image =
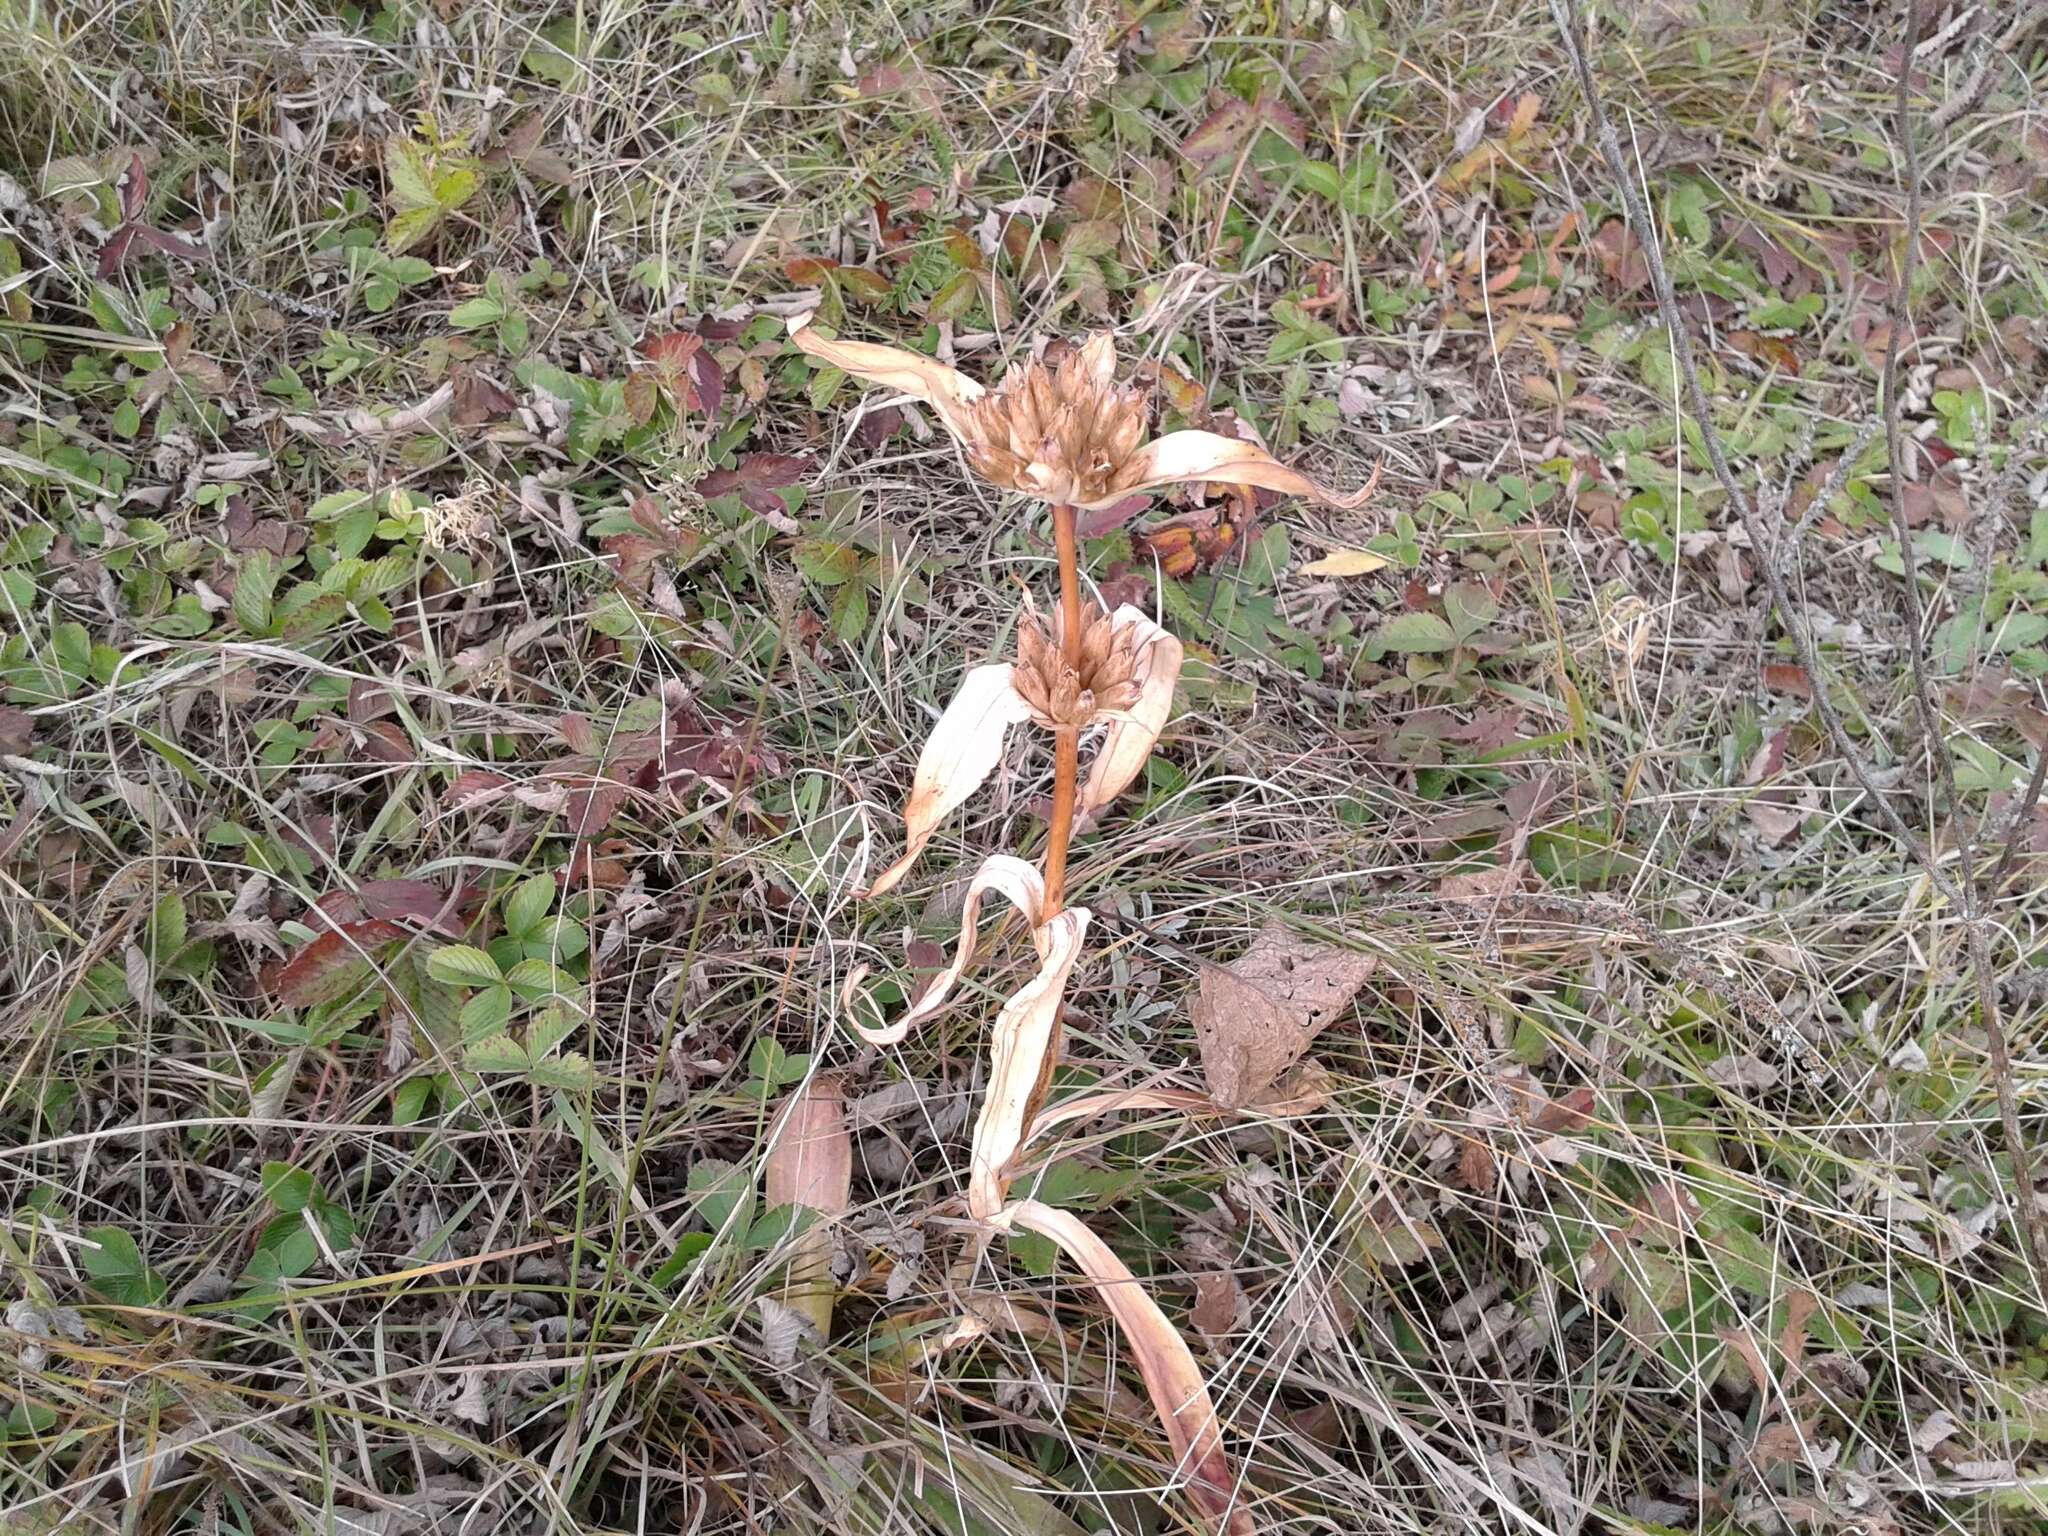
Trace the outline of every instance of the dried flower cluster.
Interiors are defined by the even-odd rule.
[[[1113,339],[1105,332],[1066,354],[1055,366],[1036,360],[1009,372],[995,389],[965,407],[961,437],[971,467],[989,482],[1052,502],[1081,506],[1122,496],[1118,479],[1145,437],[1149,411],[1142,391],[1115,383]]]
[[[1256,444],[1204,431],[1182,430],[1143,442],[1147,413],[1141,392],[1114,383],[1114,345],[1108,333],[1097,335],[1053,367],[1034,361],[1008,374],[993,393],[957,370],[915,352],[824,336],[805,319],[791,324],[797,347],[825,363],[928,404],[961,446],[970,468],[997,487],[1057,504],[1097,511],[1145,490],[1194,481],[1252,485],[1349,509],[1361,505],[1373,494],[1374,484],[1341,495],[1280,462]]]
[[[1078,668],[1065,659],[1061,618],[1056,610],[1049,635],[1030,606],[1019,619],[1018,660],[1012,675],[1012,685],[1030,707],[1032,721],[1047,729],[1078,729],[1092,724],[1099,715],[1128,715],[1142,697],[1138,677],[1138,626],[1117,622],[1094,603],[1084,604]]]

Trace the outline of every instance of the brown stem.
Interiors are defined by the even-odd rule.
[[[1068,853],[1075,817],[1078,788],[1078,729],[1065,727],[1055,730],[1055,762],[1053,792],[1044,867],[1045,903],[1040,921],[1049,921],[1062,910]],[[1053,508],[1054,533],[1059,566],[1063,660],[1078,672],[1081,655],[1081,615],[1076,508],[1056,503]],[[1053,1069],[1059,1058],[1063,1029],[1055,1020],[1035,1086],[1027,1102],[1024,1123],[1027,1131],[1049,1091]]]
[[[1056,731],[1056,752],[1052,807],[1045,861],[1046,903],[1042,920],[1048,920],[1063,907],[1066,868],[1075,812],[1078,784],[1078,733],[1070,728]],[[1059,570],[1063,653],[1066,664],[1078,671],[1081,658],[1081,608],[1078,565],[1077,512],[1072,505],[1055,504],[1052,511]]]

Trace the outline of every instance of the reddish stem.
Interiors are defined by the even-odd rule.
[[[1056,756],[1052,806],[1045,862],[1046,905],[1041,921],[1048,920],[1062,909],[1068,852],[1072,834],[1078,787],[1078,732],[1062,728],[1055,733]],[[1066,664],[1078,671],[1081,658],[1081,605],[1078,566],[1077,510],[1072,505],[1054,504],[1052,512],[1059,571],[1063,654]]]

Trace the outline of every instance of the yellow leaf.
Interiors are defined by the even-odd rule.
[[[384,163],[393,202],[401,209],[437,209],[440,205],[430,181],[428,168],[423,151],[408,138],[394,137],[386,141]]]
[[[386,244],[392,254],[399,254],[416,244],[437,227],[442,218],[442,210],[437,206],[404,208],[393,216],[386,226]]]
[[[1391,563],[1390,558],[1364,550],[1340,547],[1301,568],[1302,574],[1345,577],[1368,575],[1383,569]]]

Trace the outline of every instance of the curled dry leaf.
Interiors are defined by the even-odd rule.
[[[969,1212],[980,1218],[992,1217],[1001,1206],[1009,1181],[1008,1168],[1023,1142],[1030,1105],[1059,1017],[1066,985],[1079,957],[1091,913],[1085,907],[1069,907],[1032,930],[1040,961],[1039,973],[1005,1003],[992,1028],[990,1081],[973,1134],[968,1192]]]
[[[1252,1102],[1292,1066],[1377,969],[1378,957],[1303,940],[1276,916],[1260,931],[1247,953],[1228,967],[1205,964],[1191,1012],[1211,1093],[1218,1103],[1232,1108]]]
[[[852,1027],[870,1045],[891,1045],[902,1042],[912,1027],[940,1012],[975,951],[981,902],[988,891],[996,891],[1021,911],[1035,930],[1040,924],[1046,897],[1042,876],[1032,865],[1012,855],[994,855],[982,863],[963,898],[962,926],[952,961],[934,977],[916,1002],[892,1024],[873,1029],[854,1021]],[[842,1006],[850,1016],[867,968],[860,967],[849,976],[842,994]]]
[[[1312,1064],[1305,1064],[1244,1106],[1227,1106],[1200,1092],[1172,1089],[1131,1089],[1078,1095],[1042,1109],[1031,1121],[1029,1140],[1033,1141],[1057,1127],[1121,1111],[1156,1110],[1189,1116],[1244,1114],[1287,1118],[1313,1114],[1329,1102],[1331,1091],[1328,1075]]]
[[[782,1301],[811,1320],[822,1337],[829,1337],[835,1292],[830,1275],[831,1239],[827,1222],[844,1216],[849,1208],[853,1149],[846,1122],[843,1091],[836,1077],[816,1076],[781,1105],[771,1129],[763,1176],[768,1207],[797,1206],[817,1213],[817,1219],[796,1240],[796,1253],[789,1263]]]
[[[1166,434],[1141,448],[1118,478],[1117,496],[1193,481],[1249,485],[1317,501],[1347,511],[1362,506],[1376,492],[1382,466],[1376,464],[1367,484],[1353,493],[1338,493],[1275,459],[1260,445],[1204,431],[1186,430]]]
[[[1147,762],[1170,714],[1185,651],[1180,641],[1148,618],[1141,610],[1129,604],[1119,607],[1111,619],[1114,627],[1130,626],[1137,630],[1135,677],[1139,697],[1126,713],[1111,720],[1078,797],[1077,813],[1083,820],[1097,813],[1127,789]]]
[[[986,394],[981,385],[956,369],[905,349],[822,336],[811,323],[808,315],[790,321],[790,336],[802,351],[865,381],[888,388],[931,406],[956,437],[966,428],[968,408]]]
[[[1000,757],[1006,729],[1029,718],[1030,708],[1012,684],[1013,666],[1008,663],[993,663],[969,669],[955,698],[945,709],[920,755],[905,812],[907,846],[904,854],[872,883],[864,895],[872,897],[885,893],[899,883],[944,818],[970,798],[991,773]]]
[[[1005,1231],[1017,1225],[1051,1239],[1082,1269],[1104,1300],[1123,1333],[1174,1452],[1177,1474],[1186,1478],[1189,1493],[1215,1527],[1230,1536],[1254,1536],[1255,1526],[1235,1495],[1215,1411],[1201,1373],[1184,1339],[1113,1250],[1075,1215],[1028,1199],[1004,1208],[990,1219]]]

